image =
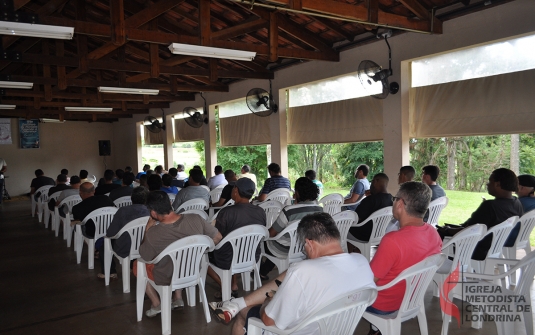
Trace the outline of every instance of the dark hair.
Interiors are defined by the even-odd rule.
[[[357,171],[362,171],[364,176],[367,176],[369,172],[369,166],[365,164],[362,164],[357,167]]]
[[[129,186],[134,182],[135,178],[134,174],[130,172],[125,172],[122,179],[122,184],[125,185]]]
[[[156,191],[161,189],[162,185],[162,178],[157,174],[153,174],[149,175],[147,182],[149,189],[149,191]]]
[[[162,184],[165,186],[171,186],[171,185],[173,178],[170,174],[165,174],[161,177],[162,181]]]
[[[57,181],[60,182],[67,182],[67,175],[65,174],[59,174],[57,177]]]
[[[250,166],[246,164],[247,165],[243,165],[241,169],[241,171],[242,169],[245,173],[250,172]]]
[[[408,178],[412,180],[414,177],[416,173],[415,168],[411,166],[410,165],[408,166],[403,166],[401,167],[399,172],[404,175]]]
[[[373,178],[373,179],[377,178],[383,180],[385,180],[387,183],[389,180],[388,176],[384,173],[377,173]]]
[[[224,171],[223,170],[222,166],[218,165],[216,167],[215,165],[214,172],[216,174],[220,174]]]
[[[140,176],[139,181],[140,179],[140,184],[144,184],[143,183],[147,184],[148,180],[148,178],[149,176],[145,174],[144,174]]]
[[[316,184],[306,177],[301,177],[296,180],[295,185],[295,190],[298,197],[297,202],[307,201],[311,201],[316,200],[319,195],[319,190]]]
[[[145,164],[143,167],[143,171],[146,171],[150,169],[150,165],[149,164]]]
[[[299,242],[305,244],[305,239],[314,240],[321,244],[325,244],[334,241],[340,241],[340,233],[335,222],[329,214],[319,212],[321,213],[316,213],[307,215],[302,218],[298,225],[297,232]]]
[[[202,169],[199,165],[195,165],[194,164],[193,169],[198,169],[202,171]]]
[[[64,168],[64,169],[61,170],[60,173],[66,175],[70,174],[69,173],[68,170]]]
[[[128,172],[132,173],[133,171],[132,167],[130,166],[126,166],[124,170],[125,173],[129,173]]]
[[[154,174],[154,170],[148,169],[146,172],[147,175],[151,175]]]
[[[423,173],[430,176],[431,180],[434,182],[437,180],[440,173],[440,170],[438,166],[434,165],[427,165],[422,168]]]
[[[80,184],[81,182],[81,180],[79,176],[74,175],[72,176],[71,176],[70,180],[70,184],[72,185],[76,184]]]
[[[272,163],[268,165],[268,170],[276,174],[280,173],[281,171],[281,170],[280,166],[276,163]]]
[[[313,180],[317,179],[316,178],[316,172],[313,170],[307,170],[305,173],[305,175],[308,179]]]
[[[115,174],[118,179],[123,179],[125,172],[124,170],[120,169],[116,169]]]
[[[166,215],[172,212],[173,210],[167,193],[157,190],[159,191],[154,191],[149,193],[147,197],[146,206],[149,210],[149,211],[153,210],[160,215]]]
[[[495,182],[500,182],[500,188],[507,191],[518,192],[518,179],[516,175],[512,170],[505,168],[500,168],[493,171],[491,175],[492,175]]]
[[[192,168],[194,169],[190,169],[189,174],[190,178],[196,183],[200,183],[202,179],[203,175],[203,174],[202,170],[197,168]]]
[[[405,208],[408,215],[419,218],[423,218],[428,209],[432,194],[431,188],[428,185],[421,182],[411,181],[400,184],[400,188],[396,196],[404,200]]]
[[[107,169],[106,171],[105,169],[104,175],[104,179],[107,181],[111,181],[113,178],[115,174],[113,170]]]
[[[154,171],[159,174],[161,174],[163,171],[163,167],[160,165],[159,165],[155,167]]]
[[[225,179],[229,179],[234,177],[235,175],[234,171],[229,169],[224,172]]]
[[[178,170],[175,168],[170,168],[168,172],[173,178],[177,176]]]
[[[86,179],[88,176],[88,171],[86,170],[80,170],[79,177],[82,179]]]
[[[177,170],[184,170],[184,165],[180,164],[177,165]]]
[[[138,186],[133,189],[131,196],[132,204],[146,204],[149,193],[149,192],[146,188],[142,186]]]
[[[36,171],[34,172],[36,177],[38,177],[44,175],[44,174],[43,170],[39,169],[36,169],[38,170],[34,170]]]

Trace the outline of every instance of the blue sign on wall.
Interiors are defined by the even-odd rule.
[[[20,147],[24,149],[27,148],[40,148],[39,127],[39,120],[37,119],[28,120],[24,119],[19,119]]]

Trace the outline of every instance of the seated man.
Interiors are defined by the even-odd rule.
[[[115,172],[115,177],[113,179],[113,183],[115,184],[122,185],[122,180],[124,176],[125,172],[124,170],[120,169],[116,169]]]
[[[72,208],[72,212],[74,221],[70,223],[73,225],[84,220],[86,216],[96,209],[107,207],[115,207],[114,203],[110,200],[108,196],[102,195],[95,195],[95,188],[93,184],[89,182],[86,182],[80,185],[79,193],[82,201]],[[89,238],[93,238],[95,234],[95,226],[92,220],[89,220],[86,224],[82,226],[82,231],[83,235]]]
[[[440,237],[432,226],[424,222],[423,217],[431,200],[431,189],[424,184],[419,182],[404,182],[394,198],[393,209],[394,218],[400,222],[400,230],[386,234],[383,238],[374,257],[370,263],[377,286],[382,286],[387,284],[397,277],[402,271],[430,256],[441,252],[442,242]],[[376,300],[366,311],[381,315],[393,313],[399,309],[405,293],[405,286],[404,282],[379,292]],[[381,335],[380,331],[372,324],[369,335]]]
[[[232,328],[232,335],[244,334],[247,326],[246,321],[248,317],[259,317],[267,326],[275,326],[283,330],[294,327],[306,319],[315,309],[334,297],[362,288],[376,288],[373,279],[373,274],[367,261],[362,255],[354,253],[350,254],[344,253],[340,245],[340,234],[335,223],[328,213],[317,213],[304,216],[298,226],[297,232],[300,241],[304,241],[304,249],[308,259],[290,265],[289,269],[270,282],[243,298],[237,298],[217,303],[212,301],[210,305],[219,319],[227,323],[237,315],[236,320]],[[313,323],[295,334],[319,334],[319,327],[317,323]],[[278,288],[277,282],[282,282]]]
[[[161,179],[162,179],[162,187],[159,189],[167,193],[174,194],[176,195],[178,193],[178,189],[176,186],[172,186],[173,177],[169,174],[164,174]]]
[[[127,224],[133,220],[150,215],[149,211],[145,205],[149,192],[145,187],[137,187],[132,190],[131,195],[132,205],[119,208],[115,214],[106,232],[106,237],[113,237]],[[125,233],[117,239],[112,240],[112,248],[115,253],[121,257],[126,257],[130,254],[131,240],[129,233]],[[113,256],[110,268],[110,278],[115,279],[117,278],[117,273]],[[97,277],[104,280],[104,257],[99,257],[101,266],[101,271],[97,276]],[[104,244],[98,249],[100,255],[104,255]],[[135,176],[131,173],[130,173],[132,180]]]
[[[110,191],[109,198],[113,201],[125,196],[129,196],[133,193],[133,188],[131,186],[134,181],[135,176],[131,173],[124,173],[121,182],[121,187],[113,189],[114,190]]]
[[[199,185],[202,185],[207,186],[207,180],[205,176],[204,175],[203,171],[200,166],[196,165],[194,165],[193,169],[197,169],[201,171],[201,173],[202,177],[200,183],[199,181]],[[184,184],[184,188],[188,187],[190,185],[189,181],[189,177],[188,180],[186,180]]]
[[[372,214],[376,211],[389,206],[392,206],[392,195],[387,191],[389,179],[387,175],[383,173],[377,173],[372,180],[370,188],[370,195],[363,199],[359,206],[357,207],[356,212],[358,215],[358,221],[359,223],[364,221]],[[357,239],[363,241],[369,241],[373,228],[373,221],[369,221],[365,225],[358,227],[351,227],[349,231],[350,234]]]
[[[251,173],[250,172],[251,169],[249,165],[245,164],[241,169],[241,176],[240,174],[239,178],[247,178],[251,179],[257,186],[257,179],[255,174]]]
[[[213,239],[215,245],[223,238],[216,228],[212,226],[196,214],[176,214],[172,208],[166,193],[162,191],[155,191],[148,194],[146,206],[150,212],[150,218],[147,224],[143,241],[139,250],[141,257],[145,260],[152,260],[158,256],[164,249],[172,243],[182,238],[193,235],[201,234],[206,235]],[[158,285],[168,285],[172,282],[173,265],[170,257],[164,257],[161,261],[154,265],[147,265],[147,276]],[[153,317],[161,312],[160,299],[155,289],[147,282],[146,293],[152,304],[150,309],[145,312],[146,316]],[[175,308],[184,306],[181,290],[175,290],[172,307]],[[135,261],[133,271],[137,275],[137,261]]]
[[[223,238],[233,231],[246,226],[256,224],[266,226],[266,216],[263,209],[249,202],[255,192],[255,185],[253,181],[247,178],[243,178],[238,180],[232,190],[231,198],[236,202],[233,206],[229,206],[221,209],[216,219],[215,226],[221,234]],[[233,256],[232,246],[227,243],[219,249],[209,253],[210,262],[222,269],[230,269]],[[213,279],[221,286],[221,280],[215,271],[210,266],[208,269],[208,275]],[[231,288],[233,295],[237,295],[238,290],[236,277],[233,276]],[[256,252],[256,259],[259,259],[261,251],[259,246]],[[221,298],[219,291],[215,298]]]
[[[40,187],[49,185],[54,186],[55,182],[52,178],[44,176],[44,172],[40,169],[36,169],[38,170],[35,170],[35,174],[36,178],[32,179],[31,184],[31,189],[30,193],[32,197],[33,196],[35,200],[39,200],[38,199],[41,194],[40,193],[36,194],[36,192]]]
[[[407,165],[409,166],[402,166],[398,174],[398,185],[400,185],[405,182],[409,181],[413,181],[416,172],[413,166]]]
[[[147,173],[148,178],[147,181],[149,191],[156,191],[161,190],[162,185],[163,187],[162,178],[157,174],[149,174]]]
[[[271,178],[266,179],[263,187],[260,192],[259,196],[257,198],[258,201],[264,201],[267,197],[270,192],[277,189],[282,188],[290,189],[291,185],[289,180],[281,175],[281,169],[279,165],[275,163],[271,163],[268,167],[268,172]]]
[[[88,179],[88,172],[89,171],[81,169],[83,170],[80,170],[79,176],[81,180],[81,183],[90,182],[92,182],[93,183],[94,181]]]
[[[183,188],[184,186],[184,180],[179,180],[177,176],[178,174],[178,170],[175,168],[170,168],[168,174],[171,175],[172,179],[171,186],[177,187],[177,191],[178,189],[179,188]]]
[[[365,196],[365,192],[370,189],[370,183],[366,178],[369,172],[369,167],[364,164],[359,165],[355,171],[355,175],[354,176],[357,180],[352,187],[349,194],[344,201],[344,204],[354,203],[361,199]],[[358,205],[353,205],[351,206],[345,206],[341,208],[343,209],[352,210],[356,209]]]
[[[190,174],[188,182],[190,186],[181,190],[177,195],[173,203],[173,207],[175,211],[179,208],[181,204],[189,200],[199,198],[206,200],[207,203],[209,203],[209,191],[205,188],[200,186],[200,181],[201,183],[203,177],[202,170],[194,168],[189,171]]]
[[[323,208],[319,206],[316,200],[319,193],[317,186],[309,179],[305,177],[300,177],[295,181],[294,204],[292,205],[285,206],[272,226],[269,230],[270,238],[275,236],[286,228],[290,222],[300,219],[309,214],[318,213],[323,212]],[[275,264],[266,258],[260,268],[260,276],[262,280],[269,280],[268,274],[275,266]],[[284,245],[276,242],[270,243],[270,247],[275,248],[281,252],[287,253],[289,249],[289,237],[286,240],[288,244]],[[266,244],[265,250],[269,255],[273,255]],[[288,236],[287,234],[283,238]]]
[[[480,223],[485,224],[489,229],[513,216],[522,216],[524,212],[521,203],[517,198],[511,195],[518,190],[518,180],[514,172],[505,168],[500,168],[493,171],[486,186],[489,194],[496,198],[493,200],[484,200],[468,220],[459,226],[448,225],[444,227],[438,227],[437,229],[441,237],[454,235],[461,230],[472,225]],[[483,239],[477,244],[471,259],[480,261],[485,259],[488,251],[492,243],[492,236],[490,235]],[[517,235],[510,236],[511,239],[516,239]]]
[[[422,168],[422,182],[426,184],[431,188],[432,192],[432,196],[431,201],[441,197],[447,196],[444,190],[440,185],[438,185],[436,181],[438,178],[440,171],[439,167],[434,165],[427,165]]]
[[[60,174],[63,174],[67,176],[67,182],[65,183],[69,184],[70,182],[69,173],[68,169],[64,169],[66,168],[62,169],[61,168]]]
[[[79,190],[81,183],[81,181],[79,177],[75,175],[70,178],[70,187],[62,191],[60,195],[55,203],[55,207],[58,207],[61,202],[66,198],[73,195],[79,195]],[[65,217],[65,213],[62,206],[61,208],[58,208],[58,212],[60,216],[64,218]],[[54,208],[50,210],[54,211]]]
[[[308,170],[305,172],[305,176],[313,182],[317,186],[319,190],[319,194],[321,195],[323,191],[323,185],[320,181],[316,179],[316,172],[313,170]]]
[[[526,174],[518,176],[518,183],[519,185],[517,193],[519,201],[522,203],[524,213],[528,212],[535,209],[535,176]]]
[[[57,176],[56,182],[56,186],[51,187],[48,191],[48,196],[50,196],[55,193],[63,191],[72,187],[66,184],[67,182],[67,175],[63,174],[61,174]],[[54,208],[56,204],[56,200],[54,199],[50,199],[48,203],[48,206],[49,210],[54,211]]]
[[[235,173],[231,170],[227,170],[224,172],[225,178],[228,184],[223,188],[220,198],[218,202],[212,204],[213,207],[220,207],[227,203],[231,198],[232,192],[237,180]]]
[[[163,176],[164,172],[163,166],[159,165],[155,167],[154,172],[155,173],[159,175],[161,177]]]
[[[104,195],[111,192],[113,190],[121,187],[121,185],[115,184],[113,183],[113,179],[115,174],[113,170],[107,169],[104,173],[104,178],[103,183],[99,184],[95,191],[95,195]]]
[[[140,178],[142,175],[146,175],[148,170],[150,170],[150,165],[146,164],[143,167],[142,171],[137,174],[135,178],[137,182],[138,181],[139,183]]]
[[[214,171],[215,175],[208,180],[207,185],[210,189],[211,190],[212,190],[221,185],[226,185],[227,183],[224,176],[222,167],[220,165],[216,165],[218,166],[215,166]]]
[[[180,164],[178,164],[177,167],[177,179],[179,180],[183,180],[188,178],[188,176],[184,171],[184,165]]]

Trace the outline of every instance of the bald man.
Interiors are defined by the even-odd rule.
[[[82,200],[79,204],[72,207],[72,212],[74,220],[73,223],[79,222],[83,221],[88,214],[97,209],[105,207],[115,207],[113,202],[107,195],[95,195],[95,188],[93,183],[85,182],[80,185],[79,193]],[[93,238],[95,233],[95,224],[90,220],[81,228],[85,237]]]

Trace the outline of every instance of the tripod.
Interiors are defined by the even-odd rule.
[[[4,173],[0,173],[0,195],[2,198],[2,200],[11,200],[11,198],[5,186],[5,182],[6,178],[3,174]]]

